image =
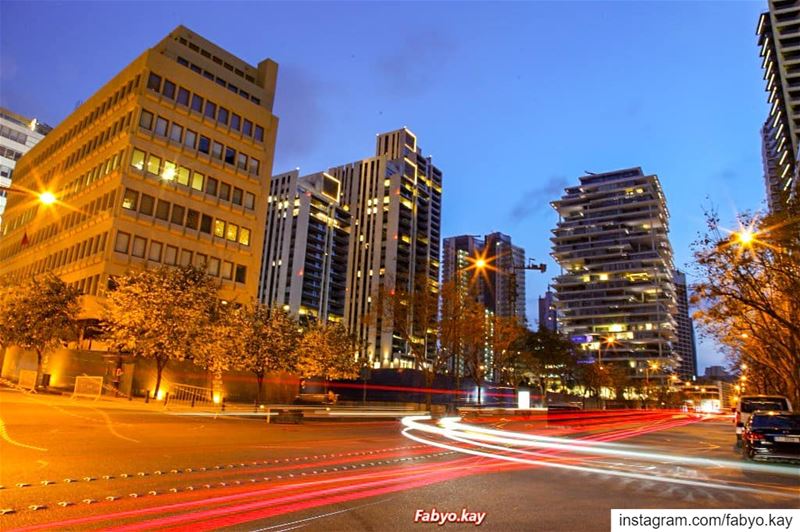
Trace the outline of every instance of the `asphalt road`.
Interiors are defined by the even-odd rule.
[[[263,419],[167,414],[157,406],[121,401],[77,401],[0,389],[0,510],[10,510],[0,517],[0,528],[138,529],[325,530],[404,530],[437,526],[413,522],[418,510],[486,512],[482,530],[608,530],[611,508],[795,508],[800,506],[800,475],[743,469],[733,445],[732,425],[726,420],[703,420],[678,416],[589,425],[544,427],[522,420],[488,421],[480,426],[496,429],[631,445],[619,449],[678,456],[680,461],[621,454],[584,454],[546,449],[534,465],[509,462],[506,446],[492,450],[417,431],[417,442],[403,435],[400,422],[317,422],[298,425],[267,425]],[[447,524],[445,529],[472,529],[474,525]],[[709,458],[715,463],[692,464],[690,458]]]

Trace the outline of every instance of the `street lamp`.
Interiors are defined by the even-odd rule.
[[[2,191],[6,193],[10,192],[13,193],[22,193],[30,195],[35,197],[41,204],[46,205],[51,205],[57,202],[57,197],[51,192],[47,190],[39,192],[36,192],[31,190],[12,187],[2,187]]]
[[[751,246],[755,239],[755,233],[749,228],[745,228],[740,231],[734,233],[737,242],[745,246]]]

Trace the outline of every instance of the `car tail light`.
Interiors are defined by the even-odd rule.
[[[752,432],[747,434],[747,439],[750,441],[757,441],[762,440],[764,439],[764,435],[759,433],[752,433]]]

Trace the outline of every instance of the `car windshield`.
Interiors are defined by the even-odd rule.
[[[778,397],[767,397],[765,398],[743,399],[741,403],[741,411],[744,413],[751,413],[758,410],[771,411],[777,411],[788,410],[788,404],[786,399]]]
[[[800,415],[763,415],[757,414],[753,416],[751,427],[755,429],[768,429],[772,428],[779,429],[800,429]]]

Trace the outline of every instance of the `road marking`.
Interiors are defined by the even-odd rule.
[[[8,435],[4,421],[0,417],[0,437],[7,442],[12,445],[18,446],[20,447],[43,452],[47,452],[48,449],[40,447],[29,445],[19,442],[13,439]]]

